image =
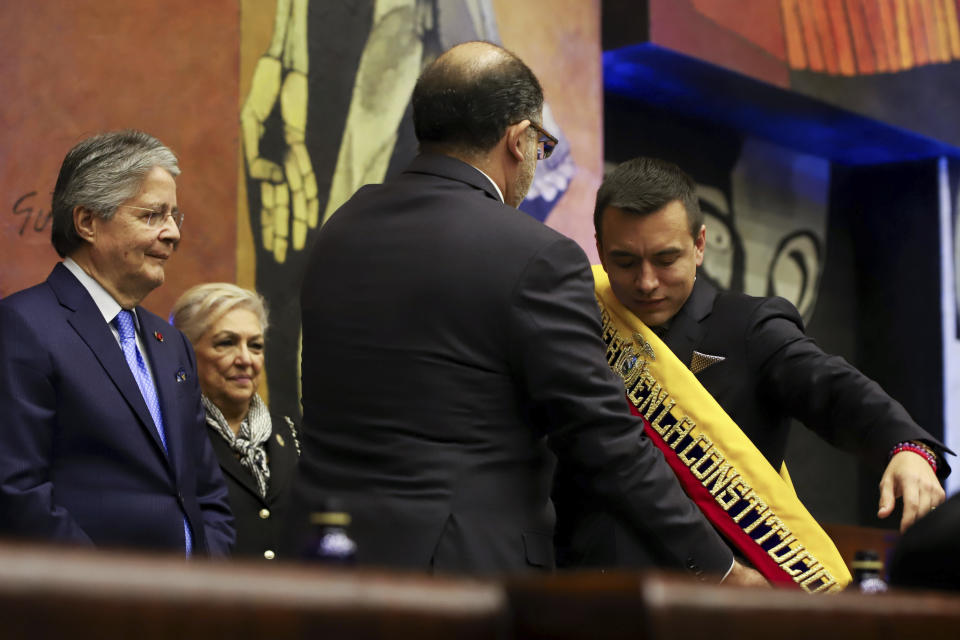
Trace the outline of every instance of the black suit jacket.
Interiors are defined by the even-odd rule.
[[[735,292],[720,292],[702,278],[697,278],[690,297],[671,322],[662,339],[685,365],[690,366],[695,352],[724,358],[695,373],[697,378],[778,471],[782,465],[791,421],[795,417],[837,447],[859,455],[874,468],[882,469],[894,444],[919,438],[944,451],[944,446],[912,420],[903,407],[841,357],[826,354],[804,332],[802,321],[795,307],[783,298],[758,298]],[[580,493],[570,501],[581,507],[562,528],[562,549],[571,564],[593,566],[644,566],[661,561],[650,553],[650,541],[636,538],[618,518],[592,506]],[[937,467],[943,477],[950,469],[944,460]]]
[[[858,455],[875,470],[883,469],[894,444],[919,438],[943,450],[943,445],[914,422],[905,409],[879,386],[839,356],[827,354],[804,331],[802,320],[794,306],[781,297],[754,297],[734,292],[721,292],[699,277],[687,302],[675,318],[662,339],[685,365],[690,365],[694,351],[726,358],[696,373],[698,379],[777,470],[781,466],[793,417],[839,448]],[[950,467],[942,463],[944,476]]]
[[[224,481],[206,435],[193,350],[185,336],[162,319],[141,307],[136,309],[163,416],[168,449],[165,453],[150,413],[120,347],[91,296],[68,268],[58,263],[45,282],[0,300],[0,535],[87,544],[182,551],[184,547],[183,514],[190,522],[195,552],[227,555],[234,538]]]
[[[721,575],[731,564],[731,553],[681,490],[669,468],[629,414],[622,386],[606,365],[590,269],[583,251],[572,241],[500,201],[491,183],[475,168],[446,156],[422,155],[397,178],[385,184],[364,187],[330,219],[318,235],[304,279],[301,300],[303,319],[303,453],[295,495],[300,511],[296,523],[331,494],[339,497],[351,512],[360,563],[443,571],[484,572],[553,567],[554,510],[549,498],[553,451],[634,529],[652,533],[682,565]]]
[[[285,418],[271,414],[272,433],[265,445],[270,473],[270,478],[265,498],[260,496],[254,476],[244,467],[231,447],[217,432],[208,427],[208,433],[226,483],[237,536],[233,552],[234,556],[246,556],[270,559],[281,558],[279,551],[281,543],[282,527],[289,505],[292,482],[298,459],[296,438]]]

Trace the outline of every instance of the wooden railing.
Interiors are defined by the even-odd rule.
[[[197,560],[187,562],[177,557],[133,555],[0,543],[0,639],[84,638],[151,640],[155,639],[352,638],[650,638],[655,640],[706,637],[728,640],[743,638],[957,638],[960,633],[960,596],[943,593],[896,593],[874,596],[847,593],[814,597],[793,591],[740,588],[703,584],[684,576],[645,572],[531,574],[494,580],[459,579],[366,570],[335,570],[309,566]]]

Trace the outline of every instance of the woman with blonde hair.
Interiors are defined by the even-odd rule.
[[[227,484],[237,533],[234,555],[256,556],[271,560],[277,555],[283,517],[288,505],[291,481],[300,454],[295,425],[289,417],[272,415],[257,392],[264,364],[264,338],[269,319],[263,298],[258,294],[229,283],[208,283],[192,287],[177,300],[172,311],[172,322],[193,343],[209,435]]]

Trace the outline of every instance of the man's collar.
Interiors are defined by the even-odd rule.
[[[718,291],[702,274],[698,274],[695,280],[693,288],[690,295],[678,314],[684,313],[694,320],[700,322],[711,313]]]
[[[102,285],[85,271],[80,265],[68,256],[63,261],[63,265],[72,273],[91,296],[101,313],[106,323],[110,323],[123,308]],[[139,332],[139,319],[134,309],[133,316]]]
[[[483,171],[477,167],[473,167],[483,175],[490,183],[494,188],[501,202],[505,202],[502,192],[499,187],[493,179],[487,174]]]
[[[438,176],[443,178],[456,180],[480,190],[491,198],[503,203],[503,196],[498,187],[489,176],[471,164],[461,159],[446,154],[431,152],[422,152],[411,161],[403,173],[415,173]]]

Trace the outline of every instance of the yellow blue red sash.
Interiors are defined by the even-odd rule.
[[[852,578],[832,541],[800,502],[785,471],[779,474],[674,353],[612,294],[607,276],[601,266],[594,266],[595,290],[601,310],[608,365],[623,379],[631,411],[643,420],[646,433],[662,452],[685,490],[715,527],[773,584],[798,588],[811,593],[841,590]]]

